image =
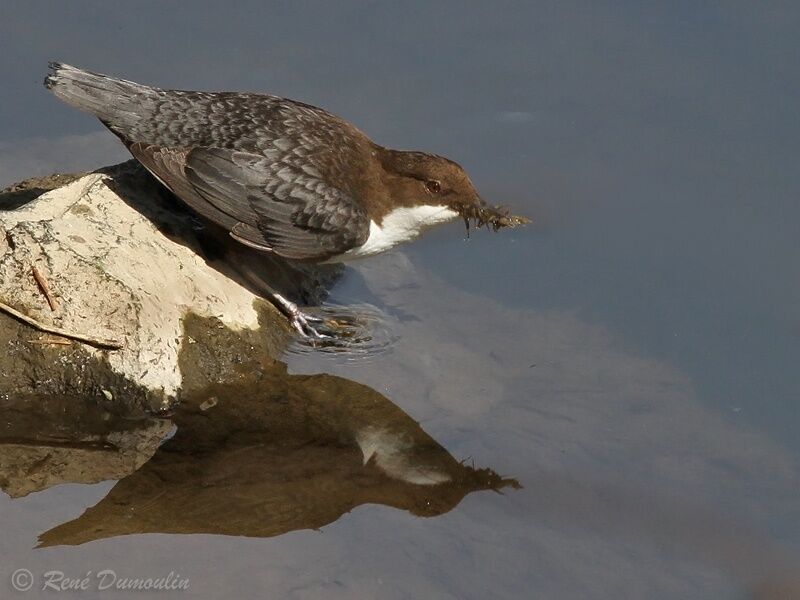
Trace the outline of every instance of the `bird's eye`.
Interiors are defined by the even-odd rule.
[[[436,180],[430,180],[425,183],[426,188],[430,193],[437,194],[441,192],[441,183]]]

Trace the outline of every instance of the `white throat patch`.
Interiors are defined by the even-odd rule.
[[[337,257],[332,258],[330,262],[349,260],[381,253],[400,243],[414,239],[420,235],[424,229],[434,225],[452,220],[458,217],[458,212],[444,206],[422,206],[395,209],[385,216],[381,225],[371,220],[368,240],[362,245],[352,249]]]

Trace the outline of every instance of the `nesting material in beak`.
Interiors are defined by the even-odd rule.
[[[467,207],[461,211],[461,215],[464,220],[468,238],[470,230],[470,221],[474,222],[474,227],[479,228],[485,226],[495,232],[503,228],[510,228],[524,225],[530,223],[532,220],[522,216],[511,215],[508,208],[498,206],[494,207],[484,203],[480,205]]]

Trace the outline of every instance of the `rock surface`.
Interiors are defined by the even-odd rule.
[[[0,302],[46,325],[97,338],[118,341],[121,349],[109,350],[43,333],[5,314],[0,315],[0,393],[78,394],[91,396],[124,410],[160,411],[168,409],[179,397],[186,381],[194,378],[193,370],[206,370],[204,365],[178,367],[181,351],[195,340],[185,332],[184,319],[189,314],[209,318],[208,327],[250,332],[267,357],[275,357],[289,336],[283,317],[241,277],[235,278],[232,265],[242,266],[245,259],[224,262],[224,254],[245,249],[230,250],[225,239],[203,225],[134,164],[126,163],[91,174],[76,177],[60,176],[18,185],[0,195],[0,214]],[[214,348],[205,358],[215,372],[236,361],[236,353],[253,351],[249,342],[240,348]],[[56,308],[51,307],[31,271],[36,267],[54,296]],[[304,273],[310,288],[325,278]],[[269,262],[262,253],[253,262],[258,268]],[[294,268],[290,265],[281,265],[283,279]],[[30,199],[53,184],[61,186]],[[269,273],[261,274],[262,281],[270,280]]]

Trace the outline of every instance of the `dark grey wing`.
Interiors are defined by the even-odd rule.
[[[240,151],[218,148],[195,148],[187,154],[183,170],[187,181],[195,192],[220,212],[238,220],[230,230],[232,236],[243,243],[272,251],[285,258],[323,260],[365,243],[369,233],[369,220],[364,209],[347,193],[325,182],[320,172],[313,166],[298,166],[277,161],[273,158]]]
[[[225,213],[200,196],[186,179],[184,171],[187,150],[164,148],[154,145],[140,143],[126,144],[130,152],[143,166],[171,191],[202,216],[230,231],[242,220],[242,215],[237,216]]]

